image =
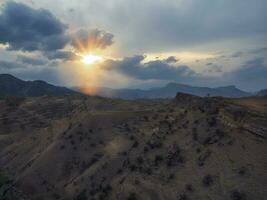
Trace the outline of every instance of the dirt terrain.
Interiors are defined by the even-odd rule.
[[[234,99],[215,98],[209,97],[204,98],[178,93],[175,99],[167,100],[141,100],[131,101],[81,96],[50,97],[46,96],[34,98],[8,98],[0,102],[0,199],[51,200],[57,199],[66,200],[104,199],[119,200],[194,200],[265,200],[267,193],[267,116],[266,97]]]

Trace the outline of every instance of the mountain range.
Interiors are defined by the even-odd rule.
[[[27,96],[34,97],[46,95],[57,96],[72,94],[76,94],[78,92],[76,92],[64,87],[60,87],[49,84],[44,81],[40,80],[32,81],[25,81],[17,78],[9,74],[0,74],[0,97],[7,96]]]
[[[137,89],[115,89],[104,87],[97,87],[95,95],[111,98],[132,99],[148,99],[167,98],[171,98],[175,97],[176,93],[180,92],[202,97],[209,96],[219,96],[224,97],[235,98],[251,96],[267,96],[267,89],[259,91],[258,93],[252,93],[244,91],[239,89],[233,85],[222,87],[211,88],[207,87],[199,87],[182,84],[171,82],[165,86],[156,88],[152,88],[147,90]],[[25,81],[15,77],[9,74],[0,74],[0,97],[7,96],[28,96],[33,97],[46,95],[55,96],[69,95],[76,94],[80,94],[84,92],[78,87],[68,89],[70,88],[55,86],[53,85],[41,80],[31,81]]]
[[[244,97],[253,95],[252,93],[246,92],[239,89],[234,86],[229,86],[213,88],[205,87],[198,87],[182,84],[172,82],[162,87],[156,88],[152,88],[147,90],[137,89],[115,89],[100,87],[96,89],[96,94],[100,96],[112,98],[133,99],[143,99],[166,98],[171,98],[175,97],[176,93],[179,92],[185,93],[193,95],[202,97],[209,96],[218,96],[236,98],[240,97]],[[81,91],[77,88],[73,90]]]

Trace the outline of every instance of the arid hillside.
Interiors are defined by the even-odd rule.
[[[267,178],[266,174],[267,164],[267,97],[254,97],[238,99],[210,98],[204,98],[178,93],[175,99],[167,100],[142,100],[134,101],[118,100],[95,97],[77,96],[22,98],[8,98],[0,102],[0,199],[54,200],[96,200],[100,199],[123,200],[255,200],[265,200],[267,193]]]

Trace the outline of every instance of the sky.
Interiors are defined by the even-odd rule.
[[[116,88],[144,88],[159,87],[171,82],[200,86],[215,87],[233,85],[247,91],[256,91],[267,87],[267,0],[145,0],[141,1],[125,0],[18,0],[1,0],[0,5],[0,73],[9,73],[26,80],[35,80],[40,79],[56,85],[75,86],[100,86]],[[89,58],[99,58],[90,64],[83,61]]]

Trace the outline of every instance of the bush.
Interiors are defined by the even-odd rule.
[[[134,184],[136,185],[140,185],[140,181],[136,179],[135,178]]]
[[[86,191],[87,190],[84,190],[78,194],[76,198],[73,199],[75,200],[87,200]]]
[[[193,134],[192,138],[194,141],[198,141],[198,134],[195,132],[193,132]]]
[[[152,169],[150,168],[146,168],[145,171],[148,175],[151,175],[152,173]]]
[[[132,134],[130,137],[130,140],[134,140],[135,138]]]
[[[203,185],[208,187],[212,185],[214,181],[213,182],[213,177],[210,175],[206,175],[203,179],[202,181]]]
[[[130,170],[132,171],[136,171],[137,167],[137,166],[133,164],[131,165],[130,166]]]
[[[209,151],[208,149],[206,152],[198,157],[198,164],[199,166],[203,166],[204,165],[206,160],[210,157],[211,153],[210,149]]]
[[[168,177],[168,180],[173,180],[175,178],[175,174],[171,173]]]
[[[138,141],[135,141],[133,145],[131,146],[134,148],[138,147],[139,144]]]
[[[188,200],[188,198],[186,194],[181,194],[178,196],[178,200]]]
[[[148,153],[148,147],[146,145],[143,150],[145,154],[147,151]]]
[[[242,176],[244,176],[245,175],[247,170],[246,171],[246,167],[242,166],[244,167],[240,167],[238,171],[238,174]]]
[[[160,155],[156,155],[154,159],[155,166],[156,165],[158,165],[162,160],[163,162],[163,157]]]
[[[234,200],[246,200],[246,194],[244,192],[240,192],[237,190],[233,190],[231,193],[231,199]]]
[[[133,192],[131,193],[130,193],[127,199],[128,200],[137,200],[136,194]]]
[[[117,170],[117,174],[121,174],[123,171],[123,169],[121,168]]]
[[[136,160],[139,165],[143,164],[144,163],[144,159],[140,156],[138,156]]]
[[[193,188],[191,184],[186,184],[185,187],[186,191],[193,192]]]
[[[4,172],[0,171],[0,188],[4,185],[10,182],[9,181],[9,180],[7,176]]]
[[[199,149],[198,147],[196,150],[197,153],[200,153],[201,151],[200,147]]]
[[[5,100],[6,105],[13,107],[16,107],[20,105],[25,99],[24,97],[10,96],[8,97],[6,97]]]

